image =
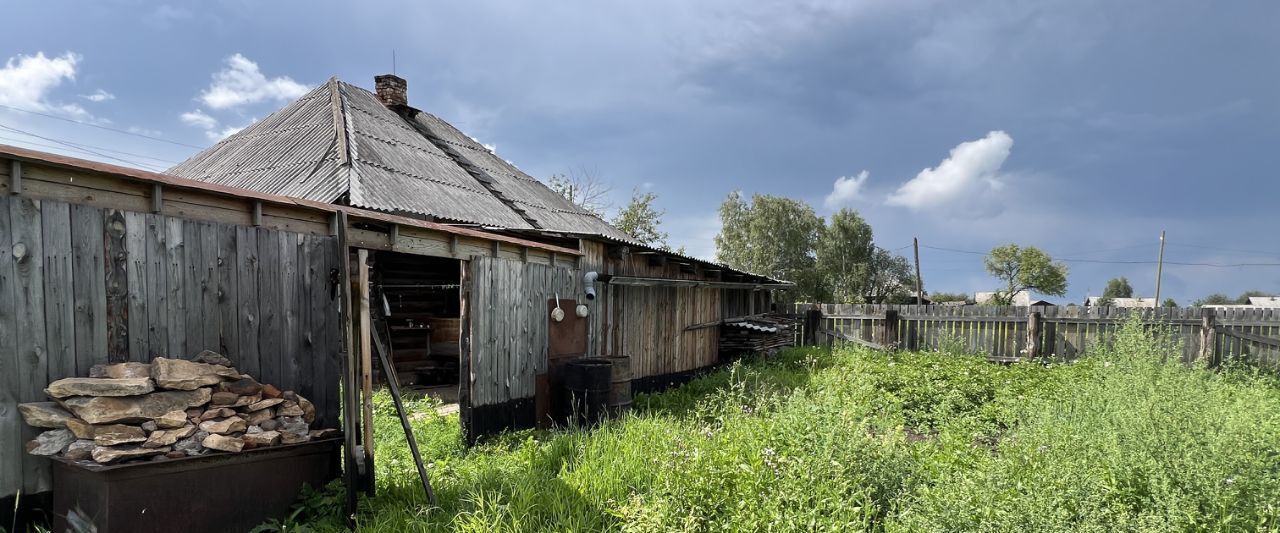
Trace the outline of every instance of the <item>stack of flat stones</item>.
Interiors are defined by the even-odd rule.
[[[235,453],[257,448],[300,443],[336,436],[337,429],[311,429],[315,416],[315,405],[294,391],[283,391],[237,371],[225,356],[206,350],[190,360],[155,358],[150,364],[133,362],[93,366],[89,376],[60,379],[49,384],[45,392],[54,401],[19,404],[19,410],[28,426],[47,429],[25,445],[29,454],[45,456],[61,456],[69,460],[108,464],[137,460],[166,460],[217,452]]]

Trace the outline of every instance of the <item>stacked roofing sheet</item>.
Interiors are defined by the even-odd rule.
[[[263,120],[252,125],[170,169],[169,174],[248,189],[327,202],[345,199],[350,205],[398,213],[430,216],[444,220],[507,229],[592,234],[627,240],[627,235],[568,201],[438,117],[409,108],[392,111],[367,90],[333,79]]]

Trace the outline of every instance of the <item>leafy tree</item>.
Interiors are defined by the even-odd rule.
[[[817,268],[825,280],[827,290],[835,303],[859,303],[865,297],[874,246],[872,242],[872,228],[856,211],[849,209],[842,209],[832,217],[829,225],[818,240],[816,254]]]
[[[1166,298],[1161,305],[1164,307],[1178,307],[1177,302],[1172,298]]]
[[[1020,247],[1016,243],[993,248],[984,261],[987,271],[1006,285],[1004,289],[996,291],[991,303],[998,305],[1010,305],[1014,296],[1023,291],[1032,291],[1042,294],[1060,296],[1066,294],[1067,280],[1067,267],[1061,263],[1055,263],[1049,255],[1034,247]]]
[[[642,193],[634,190],[631,200],[617,215],[613,220],[612,224],[638,241],[644,244],[665,249],[669,249],[666,241],[668,234],[659,230],[664,211],[659,211],[653,207],[653,203],[657,196],[653,192]]]
[[[1227,305],[1235,303],[1235,300],[1225,294],[1219,293],[1214,293],[1195,301],[1191,304],[1195,307],[1207,305]]]
[[[1099,307],[1106,307],[1113,306],[1115,302],[1113,297],[1108,296],[1104,296],[1099,298],[1096,304]]]
[[[572,171],[567,175],[561,174],[553,175],[549,178],[547,184],[549,188],[565,197],[570,202],[603,219],[605,211],[611,207],[607,197],[611,191],[611,187],[601,181],[592,174],[584,170],[577,172]]]
[[[941,302],[966,301],[969,299],[969,295],[962,293],[937,292],[935,293],[930,293],[929,297],[934,303]]]
[[[865,299],[870,303],[914,303],[913,291],[915,280],[911,265],[905,257],[898,255],[894,255],[889,251],[877,246],[872,253],[865,290]]]
[[[1126,277],[1120,277],[1109,280],[1103,292],[1102,297],[1107,299],[1124,298],[1133,298],[1133,289]]]
[[[815,246],[824,230],[824,223],[806,203],[787,198],[765,195],[753,195],[750,205],[735,191],[727,196],[720,208],[722,229],[715,238],[718,260],[734,268],[795,282],[798,286],[784,298],[814,301],[823,301],[825,295],[823,280],[816,270]]]

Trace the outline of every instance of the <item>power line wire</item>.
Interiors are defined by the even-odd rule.
[[[1257,267],[1280,267],[1280,263],[1216,263],[1182,262],[1164,261],[1165,265],[1211,267],[1218,268]],[[1058,258],[1054,260],[1071,263],[1118,264],[1136,265],[1141,264],[1157,264],[1157,261],[1145,260],[1130,261],[1118,260],[1104,260],[1069,258]],[[987,256],[985,252],[931,246],[922,244],[922,247],[940,251]]]
[[[195,145],[120,129],[55,115],[6,105],[0,103],[0,108],[8,109],[62,121],[100,129],[147,139],[196,149],[204,149],[205,147]]]
[[[82,152],[117,161],[150,170],[159,171],[159,169],[152,166],[121,158],[109,155],[82,147],[72,143],[63,141],[55,138],[43,136],[22,130],[0,123],[0,129],[45,140],[59,144],[74,150],[78,150]]]
[[[83,143],[67,141],[62,141],[67,143],[86,148],[94,149],[117,154],[142,158],[156,161],[173,165],[181,162],[177,161],[129,152],[122,151],[99,146]],[[9,137],[0,136],[0,140],[25,143],[31,145],[52,148],[57,148],[59,146],[36,143],[28,140]]]

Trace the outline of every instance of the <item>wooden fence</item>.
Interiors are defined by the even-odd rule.
[[[934,350],[949,347],[985,354],[996,359],[1038,356],[1072,359],[1110,341],[1119,327],[1134,314],[1180,342],[1184,361],[1206,356],[1219,360],[1226,357],[1247,357],[1262,363],[1275,364],[1280,361],[1280,309],[1231,309],[1173,308],[1139,309],[1104,307],[943,306],[835,304],[793,304],[778,307],[780,312],[801,317],[811,310],[818,310],[817,318],[801,321],[797,333],[797,343],[838,341],[892,346],[909,350]]]
[[[301,392],[317,405],[318,423],[330,428],[337,424],[338,320],[330,274],[338,264],[339,251],[334,238],[260,228],[195,221],[175,217],[0,195],[0,496],[49,490],[48,460],[25,454],[23,444],[36,433],[22,422],[15,404],[46,400],[43,389],[51,380],[86,375],[93,364],[128,361],[147,361],[156,356],[189,357],[204,349],[219,351],[261,381]]]

